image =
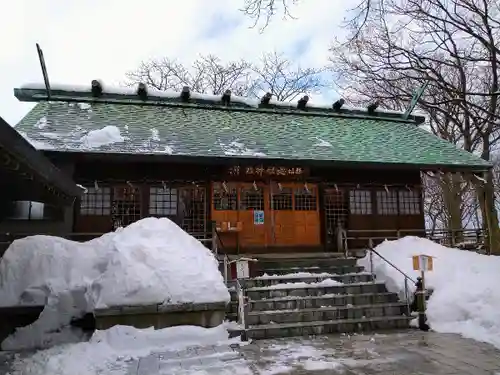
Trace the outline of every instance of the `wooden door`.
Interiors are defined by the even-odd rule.
[[[268,227],[271,234],[271,244],[277,246],[294,246],[296,241],[295,230],[294,201],[293,200],[294,184],[289,184],[272,182],[270,185],[269,197],[270,219],[268,223]]]
[[[320,231],[320,223],[317,186],[312,184],[282,183],[284,184],[272,183],[270,186],[270,211],[271,220],[269,221],[271,237],[271,245],[278,246],[295,246],[299,247],[318,246],[321,244]]]
[[[294,204],[295,244],[298,246],[317,246],[321,245],[321,238],[320,215],[318,197],[318,187],[314,184],[307,184],[294,187]]]
[[[239,190],[239,207],[238,214],[239,220],[242,224],[242,230],[240,234],[240,243],[242,247],[265,247],[268,241],[268,232],[266,223],[268,220],[268,215],[266,215],[266,192],[267,190],[265,184],[255,183],[241,183]],[[256,212],[261,212],[264,211],[264,218],[263,222],[256,221],[255,218]]]

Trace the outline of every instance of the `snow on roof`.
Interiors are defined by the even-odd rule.
[[[90,84],[84,85],[79,85],[51,83],[50,87],[52,91],[79,92],[86,92],[90,93],[92,88]],[[120,95],[133,96],[137,95],[137,87],[123,87],[106,85],[101,82],[103,93]],[[180,92],[172,90],[159,90],[152,88],[148,88],[148,96],[155,98],[173,99],[180,97]],[[233,95],[231,95],[231,101],[241,103],[253,107],[257,107],[260,101],[255,99]],[[219,102],[221,98],[221,95],[215,95],[191,92],[191,98],[196,100],[196,99]],[[20,89],[31,90],[45,90],[45,83],[28,83],[20,86]]]
[[[80,85],[70,84],[51,83],[50,87],[52,91],[61,91],[71,93],[91,93],[91,84]],[[122,87],[103,84],[100,80],[103,89],[103,93],[114,95],[133,96],[137,95],[137,87]],[[172,90],[159,90],[148,87],[148,95],[152,100],[157,99],[176,99],[180,97],[180,92]],[[258,108],[260,103],[260,99],[231,95],[231,102],[240,103],[249,107]],[[191,91],[191,99],[220,103],[221,95],[204,94]],[[271,99],[269,104],[283,109],[295,109],[297,106],[297,101],[289,102],[279,101]],[[307,108],[312,110],[316,109],[321,111],[332,110],[332,104],[327,104],[315,103],[310,99],[307,104]],[[45,84],[39,82],[35,83],[27,83],[20,86],[20,90],[46,90]],[[363,112],[367,113],[367,108],[350,107],[345,105],[341,109],[348,111]],[[376,112],[397,115],[402,115],[402,111],[397,111],[384,109],[380,109]]]
[[[111,144],[124,142],[125,138],[121,135],[118,127],[114,126],[105,126],[104,128],[96,130],[91,130],[84,136],[80,139],[84,148],[88,148],[92,149]]]

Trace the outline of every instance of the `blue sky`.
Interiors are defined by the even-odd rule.
[[[0,0],[0,14],[7,15],[0,24],[0,33],[3,37],[0,50],[0,115],[13,125],[31,108],[31,104],[17,102],[13,95],[13,88],[28,82],[41,82],[42,78],[36,52],[35,43],[39,42],[43,49],[51,82],[56,83],[81,84],[89,83],[93,79],[101,79],[108,84],[118,84],[123,81],[125,72],[137,66],[141,60],[157,57],[167,56],[189,64],[200,54],[212,53],[224,60],[243,58],[254,62],[264,52],[275,50],[286,53],[304,66],[322,66],[327,63],[329,42],[342,31],[340,27],[346,8],[354,6],[354,1],[326,0],[301,0],[292,10],[295,20],[284,20],[278,15],[264,32],[260,34],[258,28],[249,28],[254,23],[237,10],[243,6],[243,0],[92,0],[78,1],[56,0],[20,0],[12,1]],[[312,97],[312,102],[323,102],[332,100],[332,93]]]

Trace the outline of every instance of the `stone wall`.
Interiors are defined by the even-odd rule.
[[[106,329],[116,325],[126,325],[141,328],[153,327],[157,329],[174,326],[183,325],[188,325],[201,326],[207,328],[215,327],[223,323],[226,312],[226,303],[207,303],[205,304],[185,304],[177,305],[121,306],[96,310],[94,313],[96,324],[96,329]]]

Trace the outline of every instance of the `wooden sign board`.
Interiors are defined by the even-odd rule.
[[[228,169],[228,174],[232,176],[262,177],[283,176],[292,176],[297,177],[306,175],[306,170],[301,167],[266,167],[262,166],[233,166]]]
[[[413,263],[413,269],[417,271],[433,271],[433,257],[431,256],[420,254],[422,255],[416,255],[412,257]]]

